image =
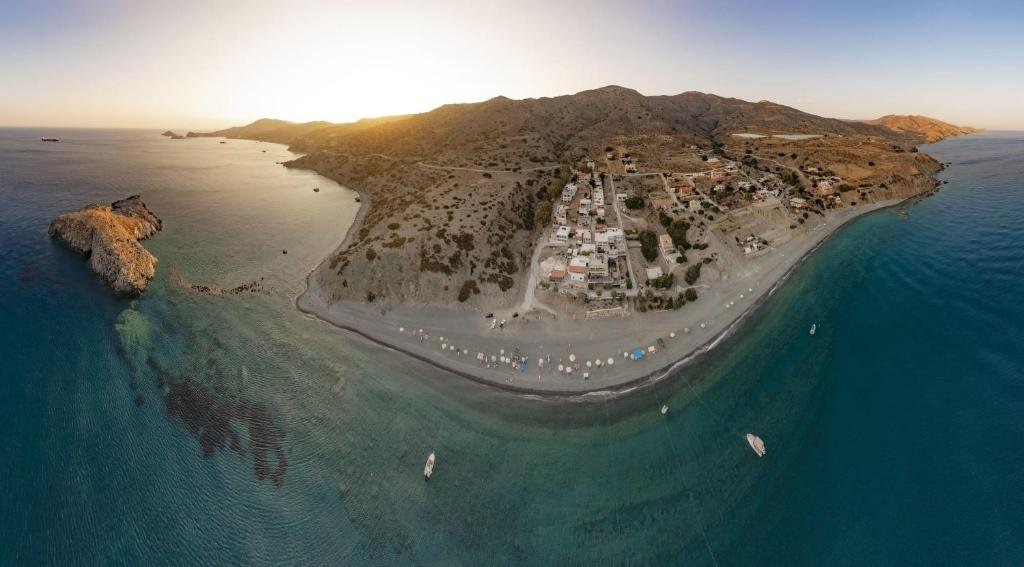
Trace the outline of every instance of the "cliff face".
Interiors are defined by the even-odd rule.
[[[109,286],[118,293],[137,294],[144,292],[155,273],[158,259],[142,246],[139,241],[151,237],[162,229],[162,221],[147,208],[137,194],[109,205],[91,204],[76,211],[60,215],[51,222],[48,228],[49,234],[62,240],[70,247],[87,255],[92,269]]]

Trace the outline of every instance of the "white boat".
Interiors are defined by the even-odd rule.
[[[669,409],[667,405],[663,405],[660,410],[662,415],[665,415]]]
[[[424,475],[425,479],[429,479],[432,474],[435,462],[435,454],[433,451],[428,457],[424,469]]]
[[[759,457],[763,457],[766,453],[766,449],[763,440],[759,437],[750,433],[746,434],[746,438],[749,444],[754,451]]]
[[[810,328],[809,333],[811,336],[815,335],[816,331],[816,324],[812,324]]]

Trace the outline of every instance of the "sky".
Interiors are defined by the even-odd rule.
[[[422,112],[447,103],[480,101],[499,95],[515,98],[556,96],[616,83],[653,96],[694,90],[751,100],[770,100],[821,115],[842,118],[871,118],[886,114],[923,114],[958,124],[997,129],[1024,129],[1024,1],[914,2],[864,0],[843,2],[801,0],[553,1],[288,1],[0,0],[0,126],[126,127],[204,129],[243,124],[262,117],[343,122],[363,117]]]

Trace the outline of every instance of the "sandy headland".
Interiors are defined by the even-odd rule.
[[[494,311],[491,319],[482,311],[410,306],[389,307],[350,301],[327,303],[315,269],[307,279],[307,290],[296,299],[296,306],[302,311],[389,348],[470,379],[512,391],[540,394],[573,395],[602,391],[620,391],[661,379],[676,367],[713,348],[774,291],[803,260],[842,225],[864,214],[901,203],[896,199],[843,209],[816,220],[807,232],[745,263],[725,267],[718,282],[701,288],[702,296],[680,310],[637,313],[624,317],[590,320],[559,317],[540,309],[514,316],[515,308]],[[509,359],[526,357],[525,369],[518,370]],[[793,324],[810,326],[813,321],[800,321]],[[642,359],[635,356],[636,350],[644,351]]]

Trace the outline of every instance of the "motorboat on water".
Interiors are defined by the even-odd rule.
[[[425,480],[429,480],[432,475],[433,470],[435,463],[436,458],[434,452],[431,452],[427,459],[424,469],[424,474]]]
[[[749,432],[746,436],[748,443],[754,451],[759,457],[763,457],[766,453],[766,449],[763,440],[759,437]]]
[[[816,331],[816,324],[812,324],[810,328],[809,333],[811,336],[815,335]]]
[[[56,138],[41,138],[41,141],[44,142],[60,142],[60,139]]]
[[[667,405],[662,405],[660,410],[662,415],[663,415],[667,414],[668,410],[669,409]]]

